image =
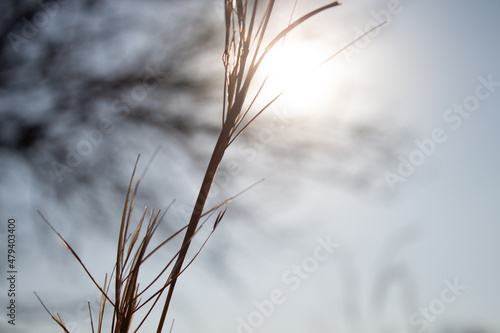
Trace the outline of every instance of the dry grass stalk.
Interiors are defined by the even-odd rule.
[[[111,326],[111,332],[121,333],[130,332],[134,314],[144,306],[149,305],[147,312],[133,332],[137,332],[144,323],[156,305],[163,292],[170,284],[170,279],[167,280],[163,287],[158,290],[144,302],[140,302],[140,298],[161,278],[177,257],[178,253],[171,260],[145,288],[139,290],[139,278],[140,268],[152,255],[187,228],[187,226],[179,230],[148,252],[147,248],[165,213],[150,211],[148,218],[146,216],[149,208],[145,208],[133,232],[129,233],[131,217],[134,210],[135,202],[142,176],[136,182],[133,189],[135,174],[139,157],[137,158],[127,192],[121,222],[117,250],[116,261],[112,275],[115,274],[115,297],[113,301],[109,296],[109,290],[108,275],[106,274],[103,285],[99,285],[75,251],[59,232],[53,227],[43,215],[39,212],[42,219],[56,234],[77,260],[91,279],[102,295],[100,303],[97,329],[98,333],[102,332],[102,327],[106,302],[110,303],[113,308],[113,314]],[[48,309],[36,293],[35,294],[44,308],[65,332],[70,332],[59,314],[53,315]],[[202,222],[195,232],[195,235],[214,212],[232,200],[230,198],[202,215],[206,220]],[[187,266],[194,260],[215,230],[218,224],[224,215],[225,209],[218,214],[211,232],[201,247]],[[94,323],[89,302],[89,310],[92,332],[95,332]],[[144,234],[141,238],[140,234],[146,219],[148,220]]]
[[[143,176],[138,179],[132,192],[137,164],[135,164],[127,192],[120,226],[115,267],[109,280],[114,279],[114,301],[108,296],[110,285],[107,274],[102,288],[96,281],[73,249],[39,212],[40,216],[59,237],[84,269],[102,295],[100,305],[97,332],[101,333],[106,301],[114,308],[110,332],[125,333],[130,331],[134,314],[144,306],[149,305],[149,309],[133,332],[138,331],[157,304],[164,290],[169,289],[157,327],[157,333],[162,332],[164,324],[170,305],[177,278],[193,262],[224,216],[225,210],[219,211],[212,230],[203,244],[187,265],[183,267],[192,239],[211,216],[224,205],[230,202],[234,197],[225,201],[204,213],[207,198],[225,152],[232,142],[266,109],[282,95],[284,91],[271,100],[250,119],[246,120],[250,110],[266,81],[261,82],[257,92],[248,104],[249,87],[255,82],[255,75],[267,54],[294,29],[315,15],[330,8],[340,5],[337,0],[314,10],[292,22],[264,46],[267,31],[275,1],[267,0],[262,16],[258,19],[259,0],[254,0],[251,6],[248,0],[225,0],[225,46],[223,56],[223,62],[225,69],[224,96],[222,118],[222,127],[211,157],[188,225],[175,233],[151,251],[147,252],[147,248],[165,213],[151,211],[147,218],[148,208],[145,208],[133,232],[129,233],[131,216],[134,209],[137,192]],[[144,289],[139,290],[139,274],[141,265],[156,252],[187,228],[180,250]],[[142,303],[139,298],[156,283],[173,263],[173,267],[163,286]],[[36,294],[46,310],[65,332],[69,332],[60,316],[53,316]],[[379,26],[378,26],[363,35],[322,63],[323,64]],[[145,234],[140,239],[140,234],[147,219]],[[93,319],[91,320],[92,333],[94,331]]]
[[[340,5],[338,1],[333,2],[309,13],[296,20],[278,34],[263,48],[263,43],[275,1],[268,0],[258,27],[256,25],[259,1],[255,0],[249,11],[249,1],[237,0],[225,0],[225,45],[223,57],[225,72],[223,112],[222,128],[207,168],[188,226],[177,260],[169,278],[170,286],[158,327],[157,333],[161,332],[169,307],[179,272],[180,272],[194,234],[202,215],[206,201],[221,161],[233,138],[237,137],[263,110],[259,111],[239,133],[238,128],[247,116],[249,109],[243,110],[250,86],[266,54],[291,31],[308,19],[327,9]]]

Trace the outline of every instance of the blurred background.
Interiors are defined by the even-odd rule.
[[[500,332],[500,282],[499,169],[500,46],[498,42],[500,1],[382,1],[352,0],[316,16],[292,33],[265,66],[273,70],[261,103],[292,83],[287,92],[232,144],[221,166],[208,203],[211,207],[265,179],[232,201],[222,222],[197,259],[178,281],[168,322],[176,321],[172,332],[469,332]],[[179,0],[111,1],[78,0],[40,1],[17,0],[0,3],[0,242],[3,254],[7,251],[7,220],[15,217],[17,228],[17,325],[8,325],[4,314],[0,325],[2,332],[54,332],[59,330],[33,294],[35,290],[53,313],[60,313],[72,332],[90,332],[87,301],[96,314],[101,296],[75,260],[37,214],[39,209],[71,245],[99,282],[112,270],[122,207],[135,160],[140,153],[139,170],[141,174],[159,144],[161,148],[147,172],[135,206],[164,209],[174,200],[156,237],[158,243],[187,223],[221,124],[223,76],[222,53],[224,42],[223,1]],[[269,39],[290,21],[328,2],[321,1],[279,1],[273,13]],[[144,284],[174,255],[180,239],[160,251],[143,271]],[[361,39],[317,70],[309,70],[384,20],[386,24]],[[1,278],[2,309],[7,303],[7,279]],[[153,330],[158,313],[152,315],[144,331]],[[190,253],[199,248],[206,234],[200,234]],[[7,260],[1,263],[5,277]]]

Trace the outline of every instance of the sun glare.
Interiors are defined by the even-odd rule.
[[[263,63],[263,73],[269,73],[263,93],[267,100],[272,98],[284,90],[286,90],[284,94],[280,97],[280,102],[304,112],[316,112],[325,107],[332,90],[333,78],[331,71],[326,69],[331,69],[331,66],[322,66],[318,68],[318,65],[328,57],[326,53],[313,44],[305,42],[292,42],[287,40],[283,45],[279,45],[270,52]]]

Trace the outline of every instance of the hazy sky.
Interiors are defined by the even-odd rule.
[[[383,16],[388,22],[380,31],[363,39],[324,67],[320,73],[323,98],[305,113],[297,109],[304,103],[289,96],[277,107],[290,109],[297,121],[268,144],[278,144],[289,135],[314,141],[326,132],[325,142],[335,139],[332,124],[340,120],[377,126],[389,134],[396,130],[405,129],[404,143],[393,159],[371,179],[375,189],[355,190],[340,186],[327,174],[319,180],[306,177],[295,182],[286,176],[289,164],[276,164],[279,177],[270,179],[244,195],[251,212],[248,216],[229,215],[220,226],[226,230],[216,234],[179,284],[177,303],[169,319],[176,318],[173,332],[404,332],[440,332],[449,327],[451,332],[472,329],[500,332],[500,261],[500,223],[500,177],[499,126],[500,122],[500,1],[372,1],[350,0],[322,15],[301,38],[311,38],[325,56],[336,51]],[[58,209],[57,203],[48,200],[41,205],[37,183],[27,166],[9,170],[9,181],[2,191],[3,219],[14,215],[19,221],[19,243],[24,247],[19,284],[23,310],[48,324],[42,328],[30,327],[20,311],[18,327],[0,325],[9,332],[54,332],[57,328],[32,296],[33,289],[55,299],[62,297],[58,290],[76,299],[66,310],[83,333],[86,314],[73,310],[79,302],[97,294],[62,246],[52,246],[53,258],[44,258],[37,251],[41,240],[29,241],[40,227],[34,210],[44,204],[44,209],[60,216],[79,206]],[[113,250],[106,237],[88,234],[92,244],[81,242],[82,256],[90,258]],[[219,267],[210,253],[220,246],[228,246],[224,263],[232,273],[225,278],[204,272],[207,266]],[[249,179],[272,178],[276,170],[264,170],[262,175],[249,171]],[[247,170],[261,171],[262,155],[248,162]],[[71,235],[72,226],[60,224],[61,232]],[[151,170],[151,179],[163,179],[160,171]],[[231,192],[236,193],[249,184],[241,182]],[[286,230],[290,224],[290,234],[273,234],[277,230]],[[64,312],[53,299],[53,312]],[[355,155],[365,148],[353,146],[351,153]],[[98,272],[104,264],[99,262],[91,264]],[[82,286],[80,291],[70,287],[76,283]],[[160,155],[158,164],[169,160]],[[261,223],[257,231],[249,225]],[[299,3],[298,11],[309,6]],[[232,246],[224,237],[232,236]],[[48,243],[59,245],[53,237]],[[219,7],[214,3],[214,17]]]

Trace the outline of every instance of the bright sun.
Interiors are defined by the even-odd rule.
[[[331,70],[325,70],[326,68],[331,69],[331,66],[317,66],[327,58],[324,51],[311,43],[303,42],[293,42],[288,40],[282,45],[278,45],[267,55],[265,60],[262,65],[264,73],[270,73],[263,91],[265,99],[271,99],[282,91],[286,89],[286,92],[280,97],[280,101],[286,104],[304,112],[315,112],[326,106],[332,91],[334,80],[332,76]]]

